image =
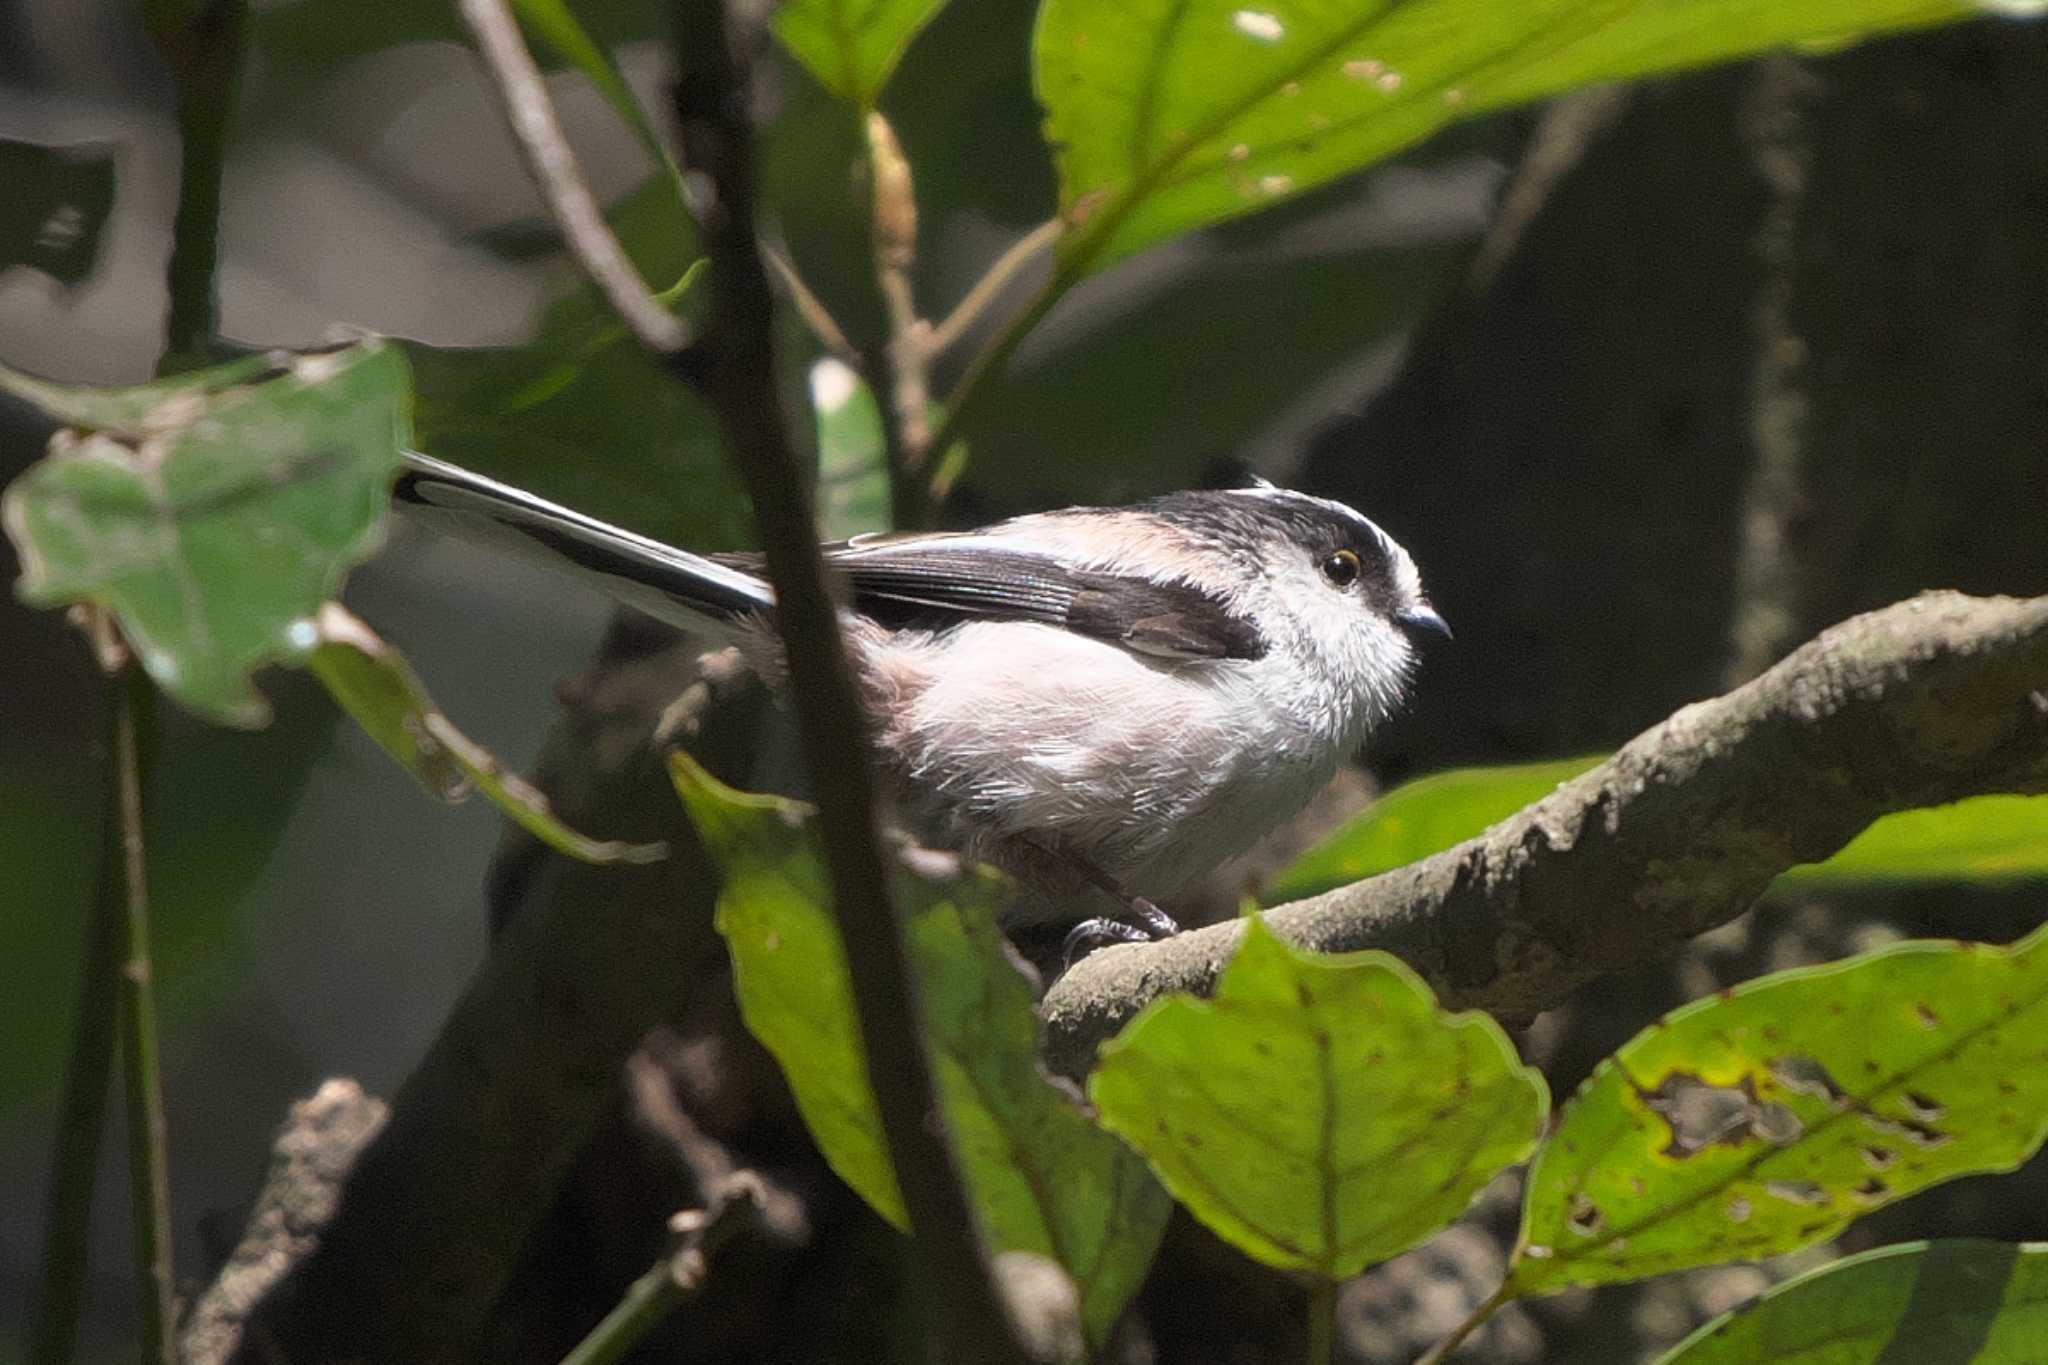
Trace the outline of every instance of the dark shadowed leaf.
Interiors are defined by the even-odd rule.
[[[645,353],[596,290],[579,280],[547,309],[534,340],[516,346],[467,348],[406,344],[416,374],[418,439],[429,453],[673,544],[719,549],[746,546],[753,534],[746,502],[723,454],[714,416],[691,392]],[[610,220],[647,280],[665,286],[664,301],[688,310],[701,270],[694,229],[666,180],[656,175],[610,211]]]
[[[263,663],[300,661],[314,644],[311,614],[337,591],[348,568],[378,545],[392,478],[410,434],[408,372],[400,350],[374,339],[340,350],[287,358],[280,373],[255,383],[221,385],[218,370],[188,377],[191,385],[146,385],[152,403],[138,414],[133,396],[117,390],[72,404],[74,415],[99,405],[128,412],[118,424],[95,421],[91,431],[60,430],[48,455],[7,489],[0,511],[23,560],[20,595],[34,605],[54,606],[90,598],[110,604],[153,680],[179,701],[210,719],[238,725],[261,725],[270,713],[248,676]]]
[[[996,1249],[1035,1252],[1057,1260],[1079,1286],[1088,1339],[1101,1343],[1146,1272],[1171,1204],[1135,1154],[1089,1122],[1073,1098],[1055,1087],[1037,1067],[1031,986],[993,923],[1003,888],[994,873],[908,858],[896,885],[910,928],[945,1108],[968,1181]],[[722,869],[719,927],[731,946],[742,1010],[751,1031],[777,1056],[814,1137],[836,1172],[892,1223],[906,1222],[869,1085],[843,954],[827,903],[826,876],[805,806],[729,791],[679,755],[671,769],[692,819]]]
[[[2013,1169],[2048,1137],[2048,929],[2012,947],[1914,941],[1830,966],[1778,973],[1675,1012],[1636,1037],[1600,1066],[1574,1098],[1530,1175],[1522,1240],[1510,1283],[1521,1293],[1637,1278],[1692,1266],[1786,1253],[1830,1238],[1855,1217],[1958,1175]]]
[[[464,735],[434,703],[406,661],[356,617],[335,603],[323,605],[316,619],[318,643],[308,656],[307,665],[364,730],[437,798],[455,803],[477,790],[530,834],[565,855],[592,863],[656,861],[666,855],[665,846],[594,839],[569,828],[557,818],[543,792],[505,768],[496,756]]]
[[[1094,269],[1182,231],[1243,214],[1384,158],[1452,121],[1598,81],[1632,78],[1803,42],[1839,44],[1868,34],[1953,20],[1972,12],[1953,0],[1370,0],[1344,6],[1301,0],[1202,0],[1046,0],[1036,44],[1036,86],[1048,111],[1047,136],[1058,150],[1063,209],[1081,225],[1061,247],[1072,269]]]
[[[2048,1245],[1958,1239],[1890,1246],[1849,1257],[1785,1283],[1706,1325],[1661,1359],[1658,1365],[1877,1365],[1881,1362],[1923,1362],[1942,1365],[2037,1365],[2048,1353]]]
[[[943,7],[946,0],[789,0],[776,11],[775,26],[779,36],[827,90],[864,109],[871,108],[913,38]]]
[[[1264,1263],[1341,1279],[1413,1246],[1455,1218],[1497,1172],[1529,1155],[1541,1131],[1548,1099],[1540,1074],[1523,1066],[1501,1028],[1485,1015],[1443,1013],[1420,978],[1386,953],[1316,956],[1284,944],[1255,917],[1211,1001],[1172,996],[1153,1004],[1104,1049],[1089,1088],[1103,1124],[1142,1151],[1176,1197],[1215,1232]]]
[[[0,137],[0,241],[0,274],[17,265],[35,269],[68,287],[84,281],[97,262],[103,226],[113,203],[115,186],[113,146],[91,143],[55,146]]]

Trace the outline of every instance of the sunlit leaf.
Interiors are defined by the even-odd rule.
[[[149,674],[166,692],[210,719],[241,725],[262,724],[270,712],[248,675],[263,663],[300,661],[315,643],[309,617],[338,590],[347,569],[377,547],[391,481],[410,434],[408,373],[398,348],[372,340],[341,350],[288,358],[282,373],[255,383],[221,385],[218,370],[188,377],[192,383],[148,386],[160,399],[136,417],[133,398],[118,391],[69,404],[74,414],[106,407],[90,432],[59,431],[48,456],[7,489],[0,512],[23,560],[20,596],[35,605],[53,606],[90,598],[110,604]],[[99,423],[125,407],[119,425]]]
[[[1261,898],[1271,905],[1309,896],[1431,856],[1477,835],[1599,763],[1598,757],[1456,770],[1408,782],[1377,801],[1275,877]],[[1789,869],[1775,885],[1801,891],[1825,891],[1871,885],[1942,882],[2000,883],[2048,876],[2048,797],[1992,795],[1882,817],[1827,861]]]
[[[2048,1351],[2048,1245],[1957,1239],[1883,1247],[1838,1261],[1778,1286],[1704,1326],[1660,1360],[1659,1365],[1878,1365],[1882,1362],[1940,1362],[1944,1365],[2037,1365]]]
[[[316,619],[318,643],[308,656],[308,667],[372,738],[412,774],[429,793],[453,803],[479,790],[514,822],[560,853],[590,863],[647,862],[665,857],[665,846],[594,839],[569,828],[556,817],[544,794],[505,767],[495,756],[462,733],[436,705],[406,661],[363,623],[339,605],[324,605]]]
[[[1295,0],[1046,0],[1036,43],[1036,82],[1059,159],[1063,209],[1081,225],[1061,247],[1072,270],[1095,269],[1179,232],[1246,213],[1381,159],[1457,119],[1595,82],[1631,78],[1820,39],[1837,41],[1962,18],[1973,11],[1954,0],[1367,0],[1346,6]]]
[[[1214,1231],[1263,1263],[1342,1279],[1414,1245],[1457,1217],[1495,1174],[1529,1155],[1541,1131],[1548,1097],[1540,1074],[1522,1065],[1500,1026],[1482,1014],[1446,1015],[1414,973],[1385,953],[1316,956],[1285,945],[1254,917],[1212,1000],[1170,996],[1149,1007],[1104,1049],[1089,1088],[1103,1124],[1144,1153],[1173,1194]]]
[[[871,108],[913,38],[943,7],[946,0],[788,0],[776,10],[775,25],[778,35],[826,89],[862,108]]]
[[[1407,783],[1381,798],[1279,874],[1260,897],[1269,905],[1314,895],[1413,862],[1462,842],[1555,790],[1557,786],[1603,761],[1595,757],[1551,762],[1446,771]]]
[[[897,880],[937,1062],[938,1083],[967,1180],[996,1249],[1037,1252],[1057,1260],[1079,1287],[1088,1338],[1100,1344],[1144,1277],[1171,1203],[1134,1154],[1089,1122],[1075,1102],[1045,1077],[1036,1064],[1033,991],[993,921],[1002,888],[993,874],[974,868],[915,869],[907,864]],[[684,756],[671,769],[694,823],[719,863],[724,879],[717,919],[732,951],[741,1008],[750,1029],[778,1059],[813,1135],[836,1172],[892,1223],[904,1227],[905,1215],[872,1096],[843,954],[827,904],[826,876],[805,807],[771,798],[746,796],[721,787]]]
[[[1563,1112],[1563,1122],[1534,1165],[1512,1285],[1522,1293],[1644,1277],[1690,1266],[1789,1252],[1827,1239],[1856,1217],[1934,1184],[1963,1175],[2013,1169],[2048,1137],[2048,929],[2012,947],[1914,941],[1830,966],[1781,972],[1675,1012],[1636,1037],[1600,1066]]]
[[[810,393],[817,430],[819,467],[818,512],[821,536],[828,540],[845,539],[859,534],[890,529],[890,493],[883,424],[873,391],[857,373],[837,359],[828,357],[813,363],[810,374]]]

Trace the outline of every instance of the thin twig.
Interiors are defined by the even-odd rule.
[[[741,1170],[728,1176],[707,1211],[680,1214],[671,1224],[679,1243],[630,1285],[619,1303],[563,1360],[561,1365],[612,1365],[631,1351],[649,1332],[702,1286],[718,1249],[755,1223],[761,1215],[761,1192],[750,1171]]]
[[[1077,265],[1063,260],[1029,301],[977,355],[946,401],[944,417],[930,441],[930,448],[945,453],[928,487],[929,501],[934,505],[941,503],[965,467],[966,446],[957,460],[949,454],[961,439],[962,433],[991,393],[993,382],[1018,346],[1084,272]]]
[[[887,322],[887,339],[865,367],[880,386],[878,410],[882,422],[894,526],[911,529],[923,523],[927,501],[921,473],[929,454],[929,324],[917,315],[912,278],[918,238],[918,218],[911,167],[885,116],[871,110],[866,117],[871,205],[871,237],[875,275]]]
[[[90,1219],[116,1033],[117,996],[125,913],[121,786],[112,769],[124,710],[109,687],[106,700],[105,783],[101,858],[96,895],[56,1133],[38,1283],[27,1353],[31,1365],[67,1365],[73,1358],[88,1269]]]
[[[1065,219],[1054,218],[1036,227],[1012,244],[975,283],[947,317],[932,329],[928,343],[929,356],[935,358],[945,353],[970,330],[990,304],[1001,295],[1022,271],[1061,239],[1066,230]]]
[[[1414,1365],[1440,1365],[1501,1307],[1511,1300],[1508,1284],[1504,1283],[1494,1293],[1480,1303],[1446,1336],[1416,1361]]]
[[[1334,1353],[1337,1281],[1325,1278],[1317,1281],[1310,1291],[1307,1308],[1307,1348],[1305,1354],[1306,1365],[1331,1365]]]
[[[793,263],[781,248],[763,243],[762,254],[786,288],[800,316],[826,350],[851,367],[860,368],[863,362],[859,352],[822,302],[798,273]]]
[[[122,1054],[135,1249],[141,1304],[144,1361],[173,1363],[174,1264],[166,1131],[150,941],[142,787],[142,735],[152,727],[155,692],[118,633],[108,613],[96,614],[94,637],[114,712],[111,761],[119,825],[121,916],[118,1010]]]
[[[491,82],[530,173],[548,205],[580,267],[642,344],[657,354],[674,353],[689,344],[689,330],[682,320],[659,304],[606,221],[567,140],[540,71],[527,48],[507,0],[460,0],[459,9],[493,78]]]
[[[815,540],[810,499],[780,418],[771,295],[755,239],[755,195],[749,69],[763,33],[715,0],[681,0],[677,7],[677,111],[689,162],[709,178],[714,191],[701,226],[713,264],[713,333],[691,362],[674,367],[703,393],[719,415],[728,450],[749,490],[777,599],[777,621],[786,651],[804,757],[816,786],[827,865],[873,1089],[926,1279],[947,1314],[955,1345],[972,1343],[981,1360],[1010,1365],[1025,1359],[988,1271],[976,1212],[962,1185],[947,1141],[913,974],[876,832],[864,716]]]

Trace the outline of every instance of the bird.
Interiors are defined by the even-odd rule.
[[[1178,928],[1159,904],[1296,814],[1407,697],[1426,641],[1451,632],[1426,595],[1413,557],[1373,521],[1343,503],[1259,481],[1245,487],[1175,492],[1123,507],[1074,507],[1016,516],[974,530],[871,533],[820,548],[841,599],[841,625],[868,719],[876,773],[892,819],[917,841],[996,866],[1016,882],[1005,928],[1067,925],[1067,956],[1103,943],[1164,937]],[[473,538],[508,546],[594,581],[622,603],[719,644],[731,644],[771,684],[782,678],[773,590],[756,555],[690,552],[629,531],[424,454],[410,451],[393,492],[398,505]],[[1108,895],[1116,914],[1086,914],[1090,890]]]

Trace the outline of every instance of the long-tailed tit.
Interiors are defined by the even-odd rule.
[[[1074,508],[1013,518],[975,531],[874,534],[825,548],[826,562],[844,587],[846,636],[869,709],[879,774],[897,817],[919,840],[998,865],[1019,881],[1013,924],[1075,919],[1073,904],[1091,885],[1113,895],[1138,925],[1092,918],[1069,941],[1153,937],[1174,928],[1152,902],[1237,854],[1299,810],[1402,698],[1416,663],[1417,635],[1448,635],[1407,552],[1364,516],[1338,502],[1268,486],[1172,494],[1124,508]],[[661,620],[738,645],[764,673],[778,672],[773,593],[752,556],[700,556],[636,535],[428,457],[413,456],[395,494],[402,503],[598,579],[616,598]]]

